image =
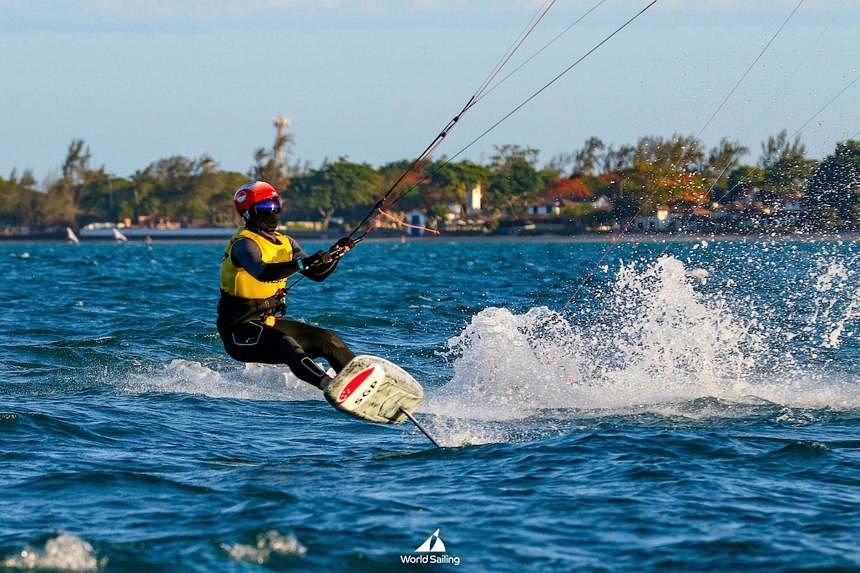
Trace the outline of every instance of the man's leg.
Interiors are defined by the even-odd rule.
[[[297,321],[287,320],[279,320],[274,327],[279,331],[296,346],[292,348],[292,352],[303,351],[303,354],[312,358],[324,358],[336,372],[341,371],[345,365],[355,357],[354,353],[350,350],[339,336],[332,331]]]
[[[325,371],[306,352],[302,345],[299,344],[297,340],[276,328],[280,335],[280,361],[286,363],[294,374],[301,379],[323,390],[330,380]]]
[[[239,361],[274,364],[287,364],[292,372],[299,378],[317,387],[323,387],[329,379],[324,370],[312,360],[317,354],[308,355],[299,341],[289,335],[290,331],[301,335],[301,330],[297,327],[286,329],[271,327],[255,322],[247,322],[229,330],[224,330],[221,335],[226,350],[230,356]],[[319,354],[327,359],[337,369],[336,363],[323,354]],[[338,356],[343,357],[343,353],[339,351]],[[348,351],[341,341],[341,346]]]

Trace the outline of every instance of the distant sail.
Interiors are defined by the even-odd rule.
[[[112,231],[113,233],[113,237],[119,242],[126,242],[128,241],[127,237],[120,232],[117,228],[113,228]]]
[[[79,243],[79,239],[71,228],[67,226],[66,229],[67,237],[70,242],[77,244]]]

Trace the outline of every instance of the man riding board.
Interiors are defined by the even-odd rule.
[[[297,377],[323,390],[331,383],[332,378],[314,361],[323,357],[337,373],[356,356],[334,332],[298,321],[284,319],[279,316],[286,310],[284,298],[287,277],[297,272],[316,282],[326,279],[335,269],[341,256],[355,245],[349,237],[342,238],[328,251],[321,250],[308,257],[295,240],[277,231],[281,206],[278,194],[273,186],[263,181],[254,181],[241,186],[234,195],[234,205],[246,224],[228,242],[221,264],[217,327],[227,353],[238,361],[287,365]]]

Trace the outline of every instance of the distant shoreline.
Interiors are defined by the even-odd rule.
[[[628,233],[623,235],[598,233],[587,233],[572,235],[550,234],[502,234],[484,235],[455,233],[417,237],[403,235],[369,236],[366,240],[373,243],[424,243],[443,242],[448,243],[467,242],[472,243],[487,242],[510,243],[518,242],[539,243],[610,243],[614,242],[633,243],[691,242],[712,241],[748,241],[752,242],[777,241],[798,241],[803,242],[826,241],[855,241],[860,239],[860,231],[828,233],[740,234],[721,233],[717,234]],[[153,243],[221,243],[227,240],[235,230],[229,228],[222,237],[209,234],[195,234],[191,232],[148,235]],[[46,233],[30,235],[0,236],[0,243],[64,243],[69,242],[64,233]],[[291,232],[287,229],[286,233],[298,240],[312,242],[337,240],[344,233]],[[117,242],[111,236],[85,237],[80,238],[81,243],[104,243]],[[128,236],[128,241],[134,243],[147,242],[145,236]]]
[[[543,234],[539,235],[487,235],[483,236],[467,235],[463,236],[451,235],[444,235],[433,237],[407,237],[404,242],[497,242],[504,243],[508,242],[589,243],[610,243],[615,242],[638,243],[686,242],[717,241],[739,241],[762,242],[775,240],[812,242],[817,241],[854,241],[860,239],[860,232],[849,232],[836,234],[811,234],[759,235],[723,234],[711,235],[703,234],[697,235],[677,234],[630,234],[620,235],[595,233],[574,235]],[[371,242],[401,242],[397,237],[367,239]]]

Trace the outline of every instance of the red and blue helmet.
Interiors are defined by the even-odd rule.
[[[263,181],[253,181],[245,184],[238,188],[234,195],[234,204],[238,212],[243,218],[248,219],[255,214],[265,214],[280,213],[281,207],[279,196],[275,188],[270,184]]]

